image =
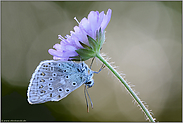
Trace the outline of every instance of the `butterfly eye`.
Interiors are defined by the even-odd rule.
[[[87,82],[85,83],[87,84],[91,84],[91,81]]]
[[[85,83],[89,88],[93,86],[94,85],[94,81],[92,80],[90,81],[89,81]]]

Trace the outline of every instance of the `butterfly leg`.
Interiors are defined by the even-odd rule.
[[[93,104],[89,95],[87,88],[87,86],[85,84],[87,94],[90,100],[92,109],[93,109]]]
[[[85,84],[84,91],[86,102],[87,108],[87,112],[89,112],[88,99],[87,101],[86,90],[86,86]]]
[[[94,73],[98,73],[97,74],[106,66],[103,64],[102,65],[98,72],[94,71]],[[93,62],[95,58],[96,57],[94,57],[91,62],[90,66],[90,70],[91,69]]]
[[[91,69],[93,62],[95,58],[96,57],[94,57],[91,62],[90,66],[90,70]]]
[[[87,91],[87,85],[85,85],[85,87],[84,87],[84,94],[85,94],[86,104],[87,104],[87,112],[89,112],[89,105],[88,105],[87,95],[88,95],[89,98],[91,103],[91,106],[93,110],[93,104],[89,95],[88,91]],[[87,94],[87,95],[86,95]]]
[[[104,67],[105,69],[105,65],[103,63],[102,65],[98,72],[94,71],[94,73],[98,74]]]

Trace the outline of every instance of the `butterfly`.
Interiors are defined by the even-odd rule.
[[[46,60],[40,62],[35,71],[32,75],[28,89],[27,94],[28,98],[28,102],[31,104],[35,104],[44,103],[50,101],[58,101],[64,98],[73,91],[80,87],[81,85],[85,84],[84,93],[85,91],[85,96],[87,104],[87,112],[89,112],[88,102],[87,99],[86,94],[87,94],[89,98],[91,103],[91,107],[93,108],[93,104],[90,97],[88,92],[87,89],[88,88],[92,87],[94,84],[93,75],[94,73],[98,73],[102,70],[101,69],[97,72],[91,70],[84,62],[78,63],[71,61],[62,61],[50,60]]]

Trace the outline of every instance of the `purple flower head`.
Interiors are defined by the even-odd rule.
[[[98,53],[100,50],[101,46],[103,43],[105,39],[105,29],[107,26],[110,20],[112,11],[111,9],[108,9],[107,14],[105,15],[103,10],[100,14],[98,11],[91,11],[88,16],[88,19],[84,17],[80,22],[79,25],[74,27],[74,31],[70,31],[70,35],[66,35],[64,39],[61,35],[58,35],[58,39],[62,40],[61,41],[60,44],[56,44],[52,47],[56,49],[50,49],[48,50],[49,54],[53,55],[53,59],[58,59],[63,61],[70,60],[86,60],[92,57],[95,57],[96,53]]]

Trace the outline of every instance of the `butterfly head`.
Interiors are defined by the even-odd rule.
[[[93,86],[94,84],[94,80],[93,79],[89,81],[84,82],[86,83],[84,84],[88,86],[88,88],[89,88]]]
[[[94,84],[94,80],[92,79],[94,71],[93,71],[83,62],[81,63],[82,69],[86,74],[86,79],[84,84],[88,86],[88,88],[92,87]]]

